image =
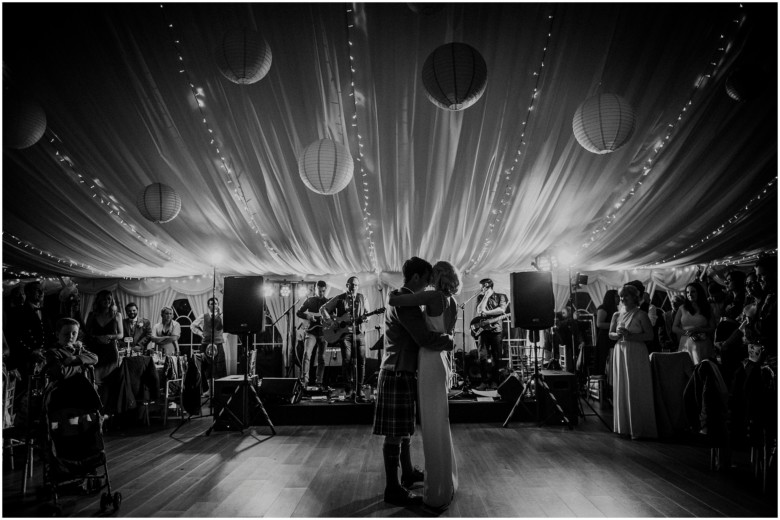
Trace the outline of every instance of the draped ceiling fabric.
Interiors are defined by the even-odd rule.
[[[340,291],[348,273],[362,274],[362,288],[398,286],[402,261],[415,254],[433,261],[444,258],[465,271],[464,286],[474,291],[478,279],[489,275],[507,289],[509,272],[529,270],[535,255],[560,247],[571,251],[577,271],[614,273],[663,261],[666,268],[741,257],[777,247],[777,183],[762,191],[777,174],[777,4],[447,4],[431,15],[415,14],[404,4],[7,4],[3,8],[3,86],[33,96],[46,112],[49,127],[40,142],[24,150],[3,150],[3,265],[10,274],[23,269],[86,278],[184,277],[210,274],[217,250],[219,275],[326,278]],[[431,50],[453,40],[476,48],[487,62],[488,86],[479,102],[459,113],[438,109],[425,97],[420,68]],[[572,117],[581,102],[601,91],[620,95],[636,109],[637,127],[628,143],[613,154],[597,155],[585,151],[572,136]],[[257,29],[270,45],[274,56],[268,76],[253,85],[232,84],[219,73],[213,57],[221,36],[230,28]],[[354,180],[334,197],[308,191],[298,175],[297,157],[307,145],[324,137],[346,145],[356,161]],[[166,183],[182,197],[182,212],[169,224],[146,222],[134,205],[139,191],[152,182]],[[725,93],[725,80],[739,67],[760,71],[765,82],[755,98],[737,103]],[[638,179],[643,184],[616,210]]]

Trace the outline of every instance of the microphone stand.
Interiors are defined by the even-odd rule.
[[[214,409],[213,405],[216,364],[216,359],[218,354],[215,339],[215,324],[217,303],[215,298],[216,278],[216,267],[214,264],[213,269],[212,300],[213,306],[211,314],[211,343],[213,346],[212,352],[214,353],[209,357],[209,349],[207,345],[207,349],[206,356],[210,358],[210,366],[209,395],[209,403],[210,415],[214,416]]]

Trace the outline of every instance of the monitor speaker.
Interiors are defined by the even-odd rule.
[[[552,286],[552,277],[550,272],[543,272],[532,271],[514,273],[510,274],[511,297],[510,297],[513,326],[528,330],[542,330],[552,327],[554,323],[554,296]]]
[[[551,370],[541,370],[540,372],[543,380],[566,416],[571,425],[577,425],[579,409],[577,399],[577,379],[575,374],[563,371]],[[549,397],[546,391],[542,391],[544,397],[541,402],[541,407],[544,411],[544,415],[550,415],[557,411],[552,401]]]
[[[299,402],[303,391],[299,378],[272,378],[266,377],[260,380],[259,395],[264,402],[268,401],[277,403],[294,404]]]
[[[248,277],[224,277],[223,323],[225,332],[235,334],[244,334],[263,331],[265,314],[264,307],[263,276],[252,276]]]

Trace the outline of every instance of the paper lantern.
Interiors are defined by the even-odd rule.
[[[222,75],[229,80],[238,84],[252,84],[262,79],[270,69],[272,61],[271,49],[265,40],[258,32],[248,29],[234,29],[225,33],[215,53],[216,63]]]
[[[478,101],[484,92],[487,84],[487,72],[485,60],[475,48],[463,43],[454,42],[440,46],[429,55],[424,63],[422,71],[422,81],[430,101],[441,108],[454,111],[462,110],[471,106]]]
[[[627,142],[633,134],[635,127],[635,116],[633,108],[622,98],[613,94],[600,94],[585,100],[578,108],[575,113],[572,124],[575,137],[581,146],[592,153],[605,154],[615,151]]]
[[[37,143],[45,132],[47,122],[44,110],[35,102],[22,96],[12,94],[3,101],[3,140],[6,147],[17,149],[25,149]]]
[[[725,88],[728,95],[733,99],[739,102],[747,101],[756,97],[760,94],[766,81],[761,71],[754,68],[743,68],[734,70],[729,76],[725,83]]]
[[[354,163],[351,155],[345,146],[328,139],[322,139],[311,144],[305,148],[298,161],[299,175],[306,186],[314,192],[325,195],[333,195],[344,189],[349,183],[353,177]]]
[[[143,216],[147,219],[155,223],[166,223],[172,221],[179,213],[181,209],[181,199],[174,189],[167,185],[160,183],[154,183],[147,186],[139,195],[136,202],[137,207]]]

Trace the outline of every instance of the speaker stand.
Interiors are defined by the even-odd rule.
[[[209,436],[225,412],[226,412],[238,422],[241,433],[250,426],[252,422],[259,412],[262,412],[270,428],[272,435],[276,435],[276,431],[266,410],[254,387],[250,382],[248,377],[249,365],[249,332],[244,337],[244,346],[245,368],[243,380],[238,384],[231,395],[225,403],[219,414],[215,416],[212,424],[204,434]],[[239,418],[230,408],[230,403],[241,392],[242,400],[242,414]],[[258,409],[250,419],[249,414],[249,396],[250,390],[255,402],[255,407]]]
[[[558,412],[569,429],[573,429],[573,427],[553,394],[539,372],[538,353],[538,331],[531,331],[534,348],[534,374],[525,382],[525,387],[516,401],[502,426],[506,429],[518,406],[522,405],[530,415],[530,411],[522,401],[526,393],[531,387],[532,382],[534,386],[536,402],[536,419],[540,426],[544,424]],[[544,394],[539,390],[543,388],[546,393],[551,399],[556,409],[548,417],[543,420],[541,418],[541,408],[540,397]]]

